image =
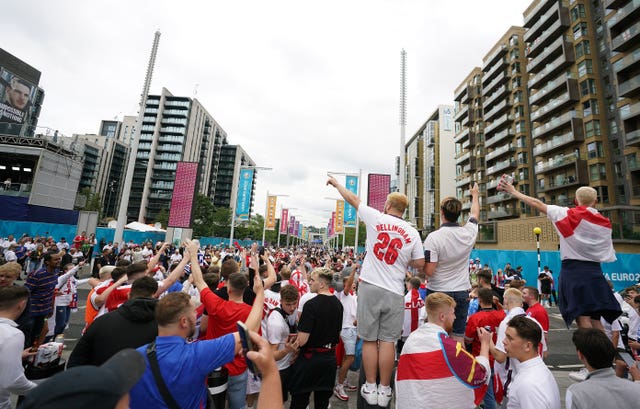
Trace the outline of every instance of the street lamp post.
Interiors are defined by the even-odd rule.
[[[289,197],[289,195],[279,194],[269,194],[269,191],[267,191],[266,200],[265,215],[263,223],[262,242],[262,246],[266,245],[265,244],[266,226],[266,221],[268,212],[269,202],[269,198],[270,196],[281,197]],[[278,244],[279,246],[279,241],[280,229],[278,229]]]
[[[237,191],[236,195],[232,195],[233,202],[231,208],[232,212],[231,227],[229,242],[229,246],[233,247],[233,242],[235,226],[236,211],[237,199]],[[265,167],[251,166],[240,166],[240,171],[243,169],[266,170],[272,170],[272,168]],[[239,187],[240,180],[237,181]]]
[[[113,194],[115,189],[114,186],[116,182],[115,180],[111,180],[107,188],[107,194],[108,192],[106,207],[106,213],[107,217],[111,208],[111,199],[113,198]]]

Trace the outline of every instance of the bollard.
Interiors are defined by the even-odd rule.
[[[220,409],[224,409],[225,407],[227,385],[228,383],[228,370],[225,368],[218,368],[210,373],[208,377],[208,386],[209,392],[211,396],[211,400],[213,405],[212,408]]]

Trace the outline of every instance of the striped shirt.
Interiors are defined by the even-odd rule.
[[[31,310],[30,310],[31,316],[47,316],[52,314],[56,287],[60,270],[56,269],[52,272],[47,272],[46,266],[28,275],[24,286],[30,291]]]

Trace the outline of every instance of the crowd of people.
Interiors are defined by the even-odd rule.
[[[444,198],[440,206],[442,226],[423,241],[416,230],[402,218],[407,205],[406,195],[390,193],[382,213],[370,207],[331,177],[327,182],[355,209],[368,230],[365,254],[319,246],[277,247],[201,247],[196,239],[180,243],[97,243],[95,237],[79,234],[71,244],[48,237],[8,237],[0,245],[7,249],[0,275],[0,409],[11,407],[10,393],[26,396],[19,407],[45,408],[84,402],[82,407],[203,408],[219,406],[217,382],[222,379],[226,387],[226,405],[231,409],[250,407],[269,408],[307,408],[313,392],[314,408],[328,408],[331,396],[347,402],[356,390],[368,405],[388,407],[395,394],[395,407],[474,408],[560,408],[559,387],[544,361],[549,351],[549,317],[545,307],[555,301],[568,327],[575,320],[579,328],[572,336],[579,360],[585,364],[584,375],[566,393],[567,408],[631,407],[640,401],[640,385],[625,378],[640,380],[640,368],[623,360],[625,350],[635,359],[640,348],[640,295],[636,287],[628,288],[618,300],[600,272],[600,262],[612,261],[610,230],[594,252],[580,239],[583,226],[575,224],[575,217],[590,221],[588,228],[606,229],[606,221],[594,208],[595,193],[589,188],[577,189],[578,207],[570,209],[547,205],[521,194],[505,179],[499,188],[548,215],[560,233],[562,266],[560,286],[546,266],[534,285],[526,285],[520,268],[493,269],[470,257],[478,233],[479,195],[477,184],[470,187],[472,202],[469,218],[459,225],[462,204],[456,198]],[[62,338],[71,313],[78,306],[77,286],[88,284],[83,334],[68,358],[67,369],[38,386],[24,376],[24,367],[41,343]],[[360,388],[348,381],[349,370],[363,371]],[[624,334],[618,320],[623,309],[630,318],[629,331]],[[110,381],[107,394],[103,383],[88,378],[100,376]],[[94,258],[91,253],[96,244],[100,251]]]

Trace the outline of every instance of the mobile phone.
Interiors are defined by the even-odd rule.
[[[241,341],[244,358],[248,369],[252,373],[257,376],[261,376],[259,370],[247,356],[247,352],[255,349],[252,342],[250,338],[249,331],[246,325],[242,321],[237,321],[237,326]]]
[[[618,352],[619,355],[622,359],[627,365],[629,367],[636,365],[636,361],[635,360],[629,353],[620,351],[621,352]]]

